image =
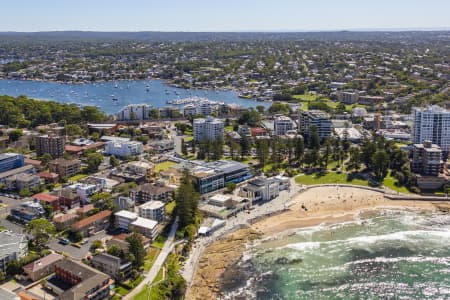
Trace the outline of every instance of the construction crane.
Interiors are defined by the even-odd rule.
[[[379,100],[377,106],[377,130],[379,131],[381,128],[381,112],[382,100]]]

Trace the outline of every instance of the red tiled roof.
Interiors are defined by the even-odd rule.
[[[24,161],[25,164],[29,164],[35,166],[39,166],[43,163],[39,160],[35,160],[27,158],[25,158]]]
[[[99,220],[104,219],[110,216],[113,213],[109,210],[105,210],[98,213],[87,218],[83,219],[72,225],[72,228],[75,230],[79,230],[84,227],[93,223]]]
[[[33,195],[32,198],[37,200],[40,201],[51,202],[58,201],[59,199],[59,197],[46,193],[40,193]]]
[[[65,151],[70,152],[80,152],[84,149],[80,146],[68,145],[65,145]]]
[[[76,211],[79,213],[84,213],[88,212],[93,209],[94,209],[94,206],[91,204],[87,204],[89,205],[86,205],[82,207],[81,207]]]
[[[72,214],[68,213],[70,214],[65,214],[59,215],[54,217],[53,220],[56,223],[62,223],[69,220],[77,218],[78,216],[74,214]]]
[[[40,299],[36,297],[30,294],[29,294],[25,291],[20,291],[17,295],[19,296],[21,300],[37,300]]]
[[[59,175],[55,173],[51,172],[47,172],[43,171],[44,172],[40,172],[36,174],[38,176],[43,178],[47,178],[54,179],[58,177]]]

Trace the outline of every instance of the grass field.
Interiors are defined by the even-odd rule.
[[[164,171],[168,169],[172,166],[176,164],[176,163],[171,161],[167,161],[165,162],[164,162],[156,164],[155,168],[155,172],[158,173],[161,171]]]
[[[317,95],[309,94],[304,94],[302,95],[293,95],[293,98],[297,100],[306,101],[313,101],[318,97]]]
[[[398,181],[393,177],[392,177],[390,173],[386,177],[383,182],[383,185],[390,189],[398,192],[407,194],[411,194],[411,193],[407,188],[403,186],[399,187],[394,184]]]
[[[152,246],[158,248],[162,249],[167,239],[167,237],[162,235],[159,235],[152,244]]]
[[[354,179],[350,181],[347,180],[347,174],[343,173],[339,174],[334,172],[329,172],[322,176],[317,174],[305,175],[300,175],[295,178],[296,183],[301,184],[309,185],[320,184],[352,184],[357,185],[368,186],[368,182],[364,180],[358,179]]]
[[[144,263],[144,269],[147,273],[149,271],[153,264],[160,252],[160,249],[153,247],[149,247],[149,248],[146,255]]]
[[[76,175],[75,175],[69,178],[69,182],[76,181],[78,181],[87,177],[89,175],[83,174],[78,174]]]

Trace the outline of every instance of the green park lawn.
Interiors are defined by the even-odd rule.
[[[172,166],[176,164],[176,163],[171,161],[167,161],[165,162],[164,162],[156,164],[155,168],[155,172],[158,173],[161,171],[164,171],[168,169]]]
[[[293,98],[297,100],[306,101],[314,101],[316,99],[317,95],[309,94],[304,94],[302,95],[293,95]]]
[[[149,248],[146,255],[144,263],[144,269],[147,273],[149,271],[156,259],[160,252],[160,249],[153,247],[149,247]]]
[[[161,234],[155,239],[155,240],[152,244],[152,246],[158,248],[162,249],[167,239],[167,237]]]
[[[69,182],[71,182],[78,181],[87,177],[89,175],[83,174],[78,174],[76,175],[75,175],[69,178]]]
[[[392,176],[391,177],[391,173],[390,173],[384,178],[383,183],[383,185],[388,188],[395,191],[402,193],[408,194],[412,194],[411,193],[406,187],[402,186],[399,187],[397,186],[396,185],[397,180]]]
[[[306,175],[300,175],[295,178],[296,183],[301,184],[307,185],[324,184],[351,184],[355,185],[368,186],[368,182],[364,180],[358,179],[354,179],[350,181],[347,180],[347,174],[343,173],[329,172],[321,176],[321,175],[317,174]]]

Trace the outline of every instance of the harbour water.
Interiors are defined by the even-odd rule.
[[[14,96],[25,95],[31,98],[39,99],[52,100],[60,102],[97,106],[108,114],[113,114],[128,104],[141,103],[151,104],[155,107],[160,107],[167,106],[167,101],[182,98],[194,97],[195,96],[229,104],[237,104],[246,107],[256,107],[257,105],[270,106],[269,102],[258,102],[239,98],[234,91],[230,91],[195,89],[185,89],[173,87],[166,84],[160,80],[138,80],[76,84],[70,84],[51,82],[30,81],[16,80],[0,80],[0,95],[7,95]]]
[[[421,212],[390,210],[362,214],[356,221],[332,225],[325,225],[295,230],[289,234],[264,241],[250,247],[242,260],[233,269],[233,274],[244,274],[243,277],[224,280],[224,290],[228,299],[450,299],[450,216]],[[241,272],[235,272],[238,267]]]

